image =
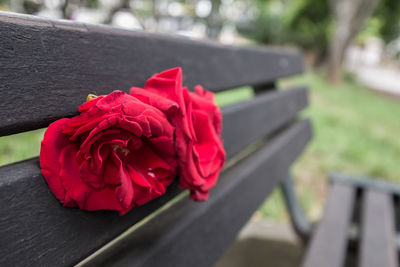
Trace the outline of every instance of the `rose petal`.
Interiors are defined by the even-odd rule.
[[[65,190],[61,182],[60,175],[59,177],[60,169],[59,156],[63,148],[71,145],[68,140],[68,137],[62,133],[62,129],[64,125],[70,119],[61,119],[49,125],[48,129],[46,131],[43,139],[41,143],[40,160],[40,164],[42,171],[42,173],[51,190],[59,200],[63,203],[65,202]]]

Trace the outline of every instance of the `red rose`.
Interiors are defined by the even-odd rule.
[[[220,136],[222,128],[222,118],[220,110],[215,103],[214,94],[205,90],[200,86],[196,87],[195,93],[189,92],[186,87],[182,87],[182,72],[180,68],[174,68],[155,75],[150,78],[145,85],[144,90],[139,88],[131,88],[130,94],[153,106],[157,107],[165,113],[171,122],[176,128],[175,143],[178,157],[180,184],[181,187],[190,189],[191,193],[191,199],[199,201],[208,199],[208,192],[216,183],[225,160],[225,153]],[[165,101],[166,97],[170,102]]]
[[[55,196],[66,206],[78,206],[82,209],[91,211],[104,209],[115,210],[119,211],[121,215],[129,211],[132,207],[143,204],[163,194],[168,186],[176,176],[177,165],[174,144],[174,128],[168,120],[165,114],[158,109],[141,101],[134,97],[120,91],[116,91],[106,96],[100,96],[83,104],[79,108],[81,114],[70,119],[61,119],[51,124],[45,134],[41,147],[40,163],[44,177]],[[163,106],[163,100],[159,99],[159,104]]]

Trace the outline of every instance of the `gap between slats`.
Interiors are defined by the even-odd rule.
[[[307,91],[303,86],[282,91],[274,91],[267,93],[261,94],[254,98],[233,104],[233,105],[222,107],[223,121],[223,135],[222,137],[225,141],[225,146],[228,158],[232,157],[246,147],[262,136],[267,135],[278,130],[283,126],[301,110],[307,106]],[[39,155],[41,137],[42,139],[44,130],[38,130],[34,132],[27,132],[21,133],[21,138],[17,135],[7,136],[0,137],[0,142],[4,142],[0,146],[0,150],[11,147],[10,153],[10,158],[5,158],[0,160],[0,165],[9,164],[18,159],[19,161]],[[238,91],[238,96],[249,96],[247,91]],[[17,147],[11,146],[16,141]],[[260,121],[265,121],[268,123],[257,123]],[[242,127],[238,129],[238,122]]]

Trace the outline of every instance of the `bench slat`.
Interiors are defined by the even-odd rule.
[[[194,267],[211,266],[235,238],[237,234],[252,214],[285,176],[290,166],[299,155],[309,140],[311,135],[310,125],[308,121],[303,121],[295,124],[274,139],[256,152],[226,171],[221,178],[217,187],[213,189],[207,202],[196,203],[186,199],[177,203],[136,230],[130,233],[119,242],[107,248],[99,255],[87,260],[83,265],[94,266],[109,266],[112,262],[112,266],[190,266]]]
[[[59,203],[50,192],[40,172],[38,158],[27,161],[6,166],[0,168],[0,202],[8,205],[0,205],[0,241],[8,244],[0,252],[0,266],[12,263],[25,265],[26,261],[36,265],[65,266],[83,259],[100,247],[149,214],[177,195],[180,191],[176,185],[171,186],[165,195],[141,207],[137,207],[131,212],[121,218],[114,212],[101,211],[88,213],[76,209],[62,208]],[[257,105],[266,105],[273,100],[280,104],[276,108],[287,105],[293,101],[293,95],[296,99],[298,94],[305,95],[306,91],[300,88],[300,91],[272,92],[272,98],[268,95],[235,105],[235,108],[223,109],[224,122],[232,132],[224,131],[224,137],[232,135],[243,136],[243,131],[254,132],[259,129],[259,137],[271,134],[276,128],[258,126],[268,124],[269,116],[258,116],[252,108],[251,102]],[[276,115],[272,123],[276,127],[286,124],[294,118],[300,106],[288,112],[277,113],[273,110],[268,110]],[[239,137],[225,140],[225,147],[234,146],[236,142],[247,144],[246,139],[240,140]],[[242,126],[249,117],[248,113],[254,114],[255,118],[262,120],[243,128]],[[230,152],[227,157],[231,158],[234,154]],[[235,120],[235,125],[230,121]],[[257,112],[263,111],[257,108]]]
[[[361,252],[360,267],[373,267],[377,266],[384,267],[393,267],[398,266],[397,258],[396,233],[394,223],[394,216],[393,201],[390,195],[386,192],[373,190],[371,189],[365,191],[363,206],[362,223]]]
[[[274,81],[278,78],[290,76],[302,72],[303,68],[300,54],[290,51],[263,48],[226,46],[206,41],[196,41],[174,36],[152,34],[97,25],[89,25],[73,22],[40,18],[32,16],[0,12],[0,90],[0,136],[45,127],[57,118],[76,115],[77,106],[85,100],[88,93],[105,94],[117,89],[127,91],[132,86],[143,86],[146,80],[153,74],[172,67],[181,66],[184,71],[184,84],[191,87],[199,83],[211,90],[218,91],[246,85],[263,84]]]
[[[347,234],[352,214],[355,197],[355,188],[344,183],[334,183],[330,186],[330,190],[323,216],[317,227],[316,231],[313,235],[302,266],[305,267],[318,267],[322,266],[327,267],[341,267],[344,263],[347,246]]]
[[[244,148],[260,138],[276,131],[286,124],[289,121],[294,118],[297,113],[307,106],[308,102],[307,89],[301,87],[283,91],[273,91],[258,95],[254,100],[238,103],[238,104],[222,108],[223,115],[223,138],[228,158],[244,149]],[[248,112],[239,112],[245,108]]]

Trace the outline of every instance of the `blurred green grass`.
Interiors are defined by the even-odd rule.
[[[326,177],[329,172],[345,172],[350,174],[377,177],[395,183],[400,183],[400,102],[393,98],[379,94],[359,85],[351,80],[346,80],[338,87],[331,86],[322,76],[315,73],[309,72],[304,75],[281,82],[282,88],[301,84],[310,87],[310,107],[303,112],[302,116],[311,118],[313,126],[314,137],[311,143],[293,167],[293,172],[297,189],[302,205],[312,219],[318,218],[321,214],[327,189],[326,184]],[[287,218],[280,192],[274,192],[271,198],[262,205],[260,211],[263,216],[281,220]]]
[[[250,99],[252,98],[254,94],[252,88],[248,86],[244,87],[243,87],[227,91],[216,93],[216,101],[217,103],[220,107],[225,106],[236,103],[241,101]]]
[[[13,135],[0,137],[0,166],[30,158],[39,155],[40,149],[40,143],[43,138],[44,133],[46,129],[38,129],[40,130],[31,131]]]
[[[293,167],[294,176],[301,203],[311,218],[315,219],[319,217],[321,213],[326,192],[326,174],[335,171],[377,177],[393,182],[400,182],[400,138],[398,138],[400,131],[400,102],[378,94],[367,89],[350,80],[346,81],[338,87],[333,87],[320,75],[309,71],[304,75],[282,81],[279,87],[288,87],[298,85],[307,85],[310,89],[310,107],[303,112],[301,116],[312,118],[314,137],[311,143]],[[6,164],[39,155],[40,145],[45,129],[29,132],[0,138],[0,165]],[[280,191],[276,190],[260,208],[259,213],[264,217],[277,220],[286,220],[287,216]],[[217,93],[216,98],[218,105],[223,106],[251,98],[253,93],[250,87],[245,87],[225,92]]]
[[[400,156],[400,102],[378,94],[350,81],[345,82],[338,88],[330,86],[322,77],[311,73],[291,82],[294,83],[309,84],[311,91],[311,107],[303,114],[307,117],[311,117],[313,122],[315,135],[314,140],[309,150],[309,154],[314,154],[313,161],[318,156],[321,171],[326,172],[333,170],[380,177],[386,180],[394,182],[399,182],[400,166],[399,162]]]
[[[376,177],[395,183],[400,183],[400,101],[377,93],[357,84],[353,79],[347,79],[338,87],[330,85],[320,74],[309,72],[304,75],[282,81],[279,86],[283,88],[298,85],[307,85],[310,90],[310,106],[302,113],[302,117],[307,117],[312,119],[314,136],[312,141],[293,167],[292,171],[295,177],[296,188],[299,195],[299,200],[311,219],[318,219],[321,214],[327,190],[326,177],[329,172],[345,172],[356,175]],[[277,220],[284,220],[288,218],[280,190],[275,190],[265,203],[259,208],[259,213],[264,217]],[[233,103],[239,99],[246,99],[251,97],[251,88],[242,88],[232,92],[228,92],[217,95],[217,100],[220,105]]]

